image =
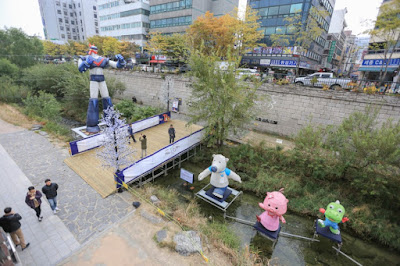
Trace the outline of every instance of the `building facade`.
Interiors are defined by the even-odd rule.
[[[238,7],[240,0],[165,0],[150,0],[150,32],[159,32],[165,34],[180,33],[184,33],[189,25],[198,17],[203,15],[208,11],[212,13],[216,16],[220,16],[233,11],[235,7]]]
[[[78,41],[84,41],[89,37],[99,34],[99,24],[97,10],[97,0],[39,0],[39,4],[42,20],[45,39],[50,40],[57,41],[60,43],[64,43],[69,40]]]
[[[331,20],[335,3],[335,0],[249,0],[249,5],[254,9],[258,10],[260,18],[261,28],[264,33],[264,37],[261,41],[268,47],[259,47],[248,53],[242,58],[242,63],[252,67],[269,68],[278,71],[284,72],[297,67],[298,56],[300,56],[300,73],[313,72],[318,70],[321,66],[321,62]],[[323,33],[312,43],[309,49],[300,55],[297,54],[296,49],[291,42],[288,47],[272,47],[271,35],[276,34],[284,34],[288,35],[292,34],[288,26],[290,23],[285,18],[289,16],[294,16],[300,13],[301,21],[305,24],[310,14],[311,7],[316,7],[317,9],[326,11],[328,16],[324,18],[320,18],[318,22],[320,27],[323,29]]]
[[[113,37],[121,40],[134,42],[142,47],[145,45],[150,26],[149,16],[150,14],[150,10],[149,1],[145,0],[98,0],[98,5],[100,25],[100,35]]]
[[[371,80],[379,81],[381,73],[387,70],[387,75],[382,79],[385,81],[391,81],[400,82],[400,42],[398,41],[394,46],[389,49],[384,49],[387,39],[377,36],[371,36],[371,37],[367,53],[366,53],[359,69],[362,74],[362,77]],[[381,6],[392,4],[393,0],[384,0]],[[398,40],[400,32],[400,28],[391,38]],[[400,84],[397,84],[397,88],[399,90]],[[380,9],[378,16],[382,13]]]

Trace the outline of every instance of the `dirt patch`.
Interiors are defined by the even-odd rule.
[[[21,111],[17,108],[8,104],[0,103],[0,119],[4,120],[4,121],[16,126],[22,127],[23,128],[28,129],[32,128],[32,125],[37,124],[39,124],[39,122],[33,120],[28,118],[28,117],[21,113]]]
[[[151,207],[144,204],[136,211],[107,231],[103,233],[65,261],[60,265],[83,265],[81,266],[91,265],[169,265],[232,265],[227,257],[219,251],[207,248],[207,244],[203,242],[203,251],[209,260],[208,264],[203,259],[199,253],[188,256],[182,256],[173,250],[174,246],[172,242],[166,245],[159,245],[154,239],[155,234],[162,229],[166,230],[171,237],[176,232],[181,230],[174,224],[165,220],[162,224],[153,224],[139,215],[142,209],[157,215]]]

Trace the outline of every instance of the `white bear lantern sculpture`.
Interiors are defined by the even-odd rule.
[[[220,154],[213,154],[213,160],[212,165],[199,174],[198,179],[200,181],[206,177],[211,174],[210,183],[214,188],[213,195],[219,198],[223,198],[225,192],[229,184],[228,178],[230,178],[240,183],[241,183],[241,179],[239,175],[227,168],[226,167],[229,159]]]

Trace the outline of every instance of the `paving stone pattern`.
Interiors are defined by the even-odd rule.
[[[109,225],[114,223],[123,217],[134,208],[118,194],[112,195],[104,199],[62,161],[69,155],[67,150],[56,147],[50,142],[47,137],[31,131],[22,131],[13,133],[0,135],[0,143],[5,149],[25,174],[35,187],[40,188],[44,185],[44,181],[47,177],[59,185],[58,196],[58,203],[61,211],[57,214],[62,221],[79,242],[83,243],[96,233],[103,230]],[[22,203],[25,199],[21,198]]]

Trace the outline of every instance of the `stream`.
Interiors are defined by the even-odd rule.
[[[228,227],[239,237],[242,247],[247,245],[257,249],[261,257],[270,259],[269,265],[356,265],[342,255],[336,255],[336,251],[331,248],[336,244],[321,236],[317,237],[321,242],[312,242],[305,240],[301,240],[280,236],[274,249],[272,249],[272,242],[264,237],[250,226],[246,225],[227,219]],[[347,233],[344,224],[341,224],[343,244],[341,251],[345,253],[363,265],[400,265],[400,254],[385,247],[374,243],[363,240]],[[199,164],[188,162],[181,163],[183,168],[195,174],[195,181],[193,185],[195,188],[193,192],[183,185],[184,181],[179,178],[180,173],[178,169],[168,172],[167,176],[160,177],[153,183],[175,189],[179,192],[181,200],[186,200],[185,197],[195,197],[194,193],[198,191],[209,182],[209,178],[205,178],[202,182],[197,181],[197,174],[203,170]],[[227,209],[227,215],[253,222],[257,221],[255,216],[261,214],[263,210],[258,206],[258,202],[262,202],[265,198],[259,198],[249,192],[245,192]],[[312,238],[314,233],[313,225],[316,217],[301,216],[288,211],[284,216],[286,223],[282,227],[282,232],[285,232],[302,236]],[[207,217],[211,216],[213,220],[222,222],[224,220],[222,211],[200,199],[196,199],[201,208],[201,212]]]

